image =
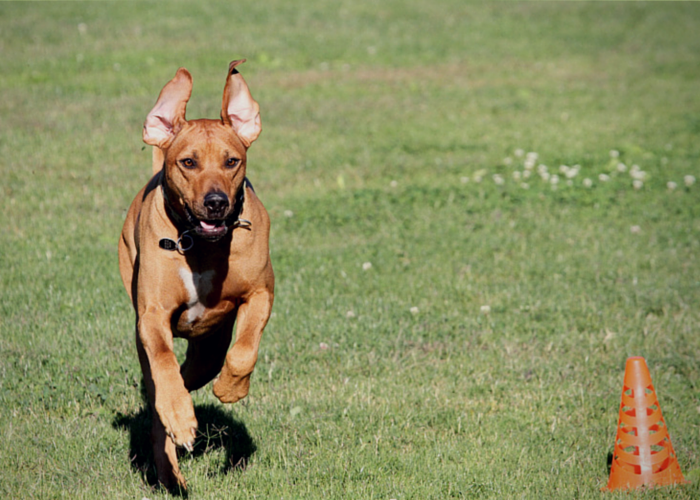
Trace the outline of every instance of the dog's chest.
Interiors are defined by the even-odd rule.
[[[222,300],[221,280],[214,270],[209,270],[202,272],[196,272],[182,266],[178,272],[186,293],[186,304],[177,322],[179,333],[188,334],[205,333],[212,327],[222,322],[226,314],[233,309],[233,304],[228,301]]]
[[[187,295],[187,308],[185,315],[187,322],[192,323],[203,316],[206,306],[207,299],[213,288],[213,280],[215,275],[215,271],[211,270],[200,273],[195,272],[183,267],[179,269],[179,274],[185,288]]]

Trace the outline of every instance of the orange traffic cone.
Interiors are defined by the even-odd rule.
[[[619,415],[619,419],[608,486],[608,490],[637,488],[643,486],[659,486],[686,482],[680,469],[651,379],[650,373],[643,357],[632,357],[627,359]]]

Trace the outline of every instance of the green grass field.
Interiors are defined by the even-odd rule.
[[[249,176],[272,217],[271,251],[277,278],[275,312],[266,330],[249,398],[233,406],[220,405],[208,386],[194,395],[201,433],[194,452],[180,459],[193,498],[527,499],[700,498],[700,181],[700,52],[700,3],[466,3],[462,1],[283,1],[220,3],[0,3],[0,498],[166,498],[169,494],[155,487],[133,330],[133,313],[118,275],[116,245],[128,204],[150,175],[150,152],[141,141],[141,126],[162,87],[181,65],[193,72],[195,87],[188,117],[218,117],[227,63],[235,58],[249,59],[241,69],[262,109],[263,133],[249,154]],[[690,484],[631,493],[605,493],[626,357],[645,356],[681,467]]]

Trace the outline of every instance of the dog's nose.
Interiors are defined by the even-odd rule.
[[[218,192],[213,192],[206,195],[204,199],[204,205],[210,218],[217,218],[223,216],[229,205],[228,197],[224,193]]]

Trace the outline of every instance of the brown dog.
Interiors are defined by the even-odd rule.
[[[192,89],[192,76],[182,67],[162,90],[144,125],[143,141],[154,147],[154,177],[137,195],[128,212],[119,244],[119,264],[123,283],[132,300],[136,315],[136,339],[139,358],[153,414],[152,440],[159,481],[167,487],[187,488],[177,462],[176,445],[192,451],[197,424],[190,392],[202,387],[216,377],[213,387],[214,394],[224,403],[233,403],[247,395],[262,333],[270,315],[273,301],[274,277],[269,255],[269,216],[246,179],[246,151],[261,131],[259,107],[236,68],[243,60],[230,63],[225,86],[220,120],[185,120],[185,111]],[[173,337],[187,338],[188,345],[185,362],[180,367],[173,351]],[[236,326],[234,346],[227,352],[232,339],[234,322]]]

